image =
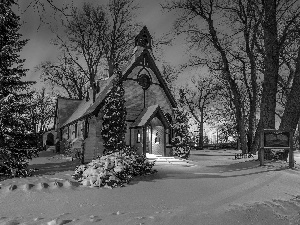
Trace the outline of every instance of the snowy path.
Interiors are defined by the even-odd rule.
[[[282,169],[280,165],[273,167],[259,167],[259,162],[251,160],[233,160],[233,153],[229,151],[194,151],[189,162],[198,166],[188,167],[166,163],[155,166],[158,171],[157,174],[136,179],[124,188],[108,189],[86,188],[69,185],[65,182],[72,171],[68,171],[69,167],[73,162],[65,162],[56,158],[56,163],[41,158],[40,161],[56,166],[61,163],[62,167],[54,167],[56,172],[52,175],[49,168],[43,170],[46,175],[19,180],[15,180],[14,184],[19,188],[25,182],[35,184],[54,182],[57,177],[59,185],[54,188],[52,183],[47,187],[39,189],[33,186],[25,191],[20,188],[12,190],[1,191],[0,198],[0,224],[15,224],[22,222],[26,224],[140,224],[178,224],[182,225],[197,224],[290,224],[297,224],[299,208],[297,199],[290,200],[299,194],[299,170]],[[13,180],[2,181],[0,186],[7,187]],[[265,223],[260,223],[265,215]],[[274,201],[272,199],[283,199]]]

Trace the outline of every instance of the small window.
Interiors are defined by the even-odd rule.
[[[158,144],[160,143],[160,138],[158,136],[158,132],[156,132],[155,143]]]
[[[71,138],[70,137],[70,129],[68,125],[67,130],[67,139]]]
[[[77,123],[75,123],[75,138],[77,138],[78,131],[77,130]]]
[[[137,136],[137,143],[140,143],[141,141],[141,135],[139,130],[138,129]]]
[[[88,119],[86,119],[85,124],[85,138],[89,137],[88,136],[89,130],[89,123]]]
[[[79,135],[77,136],[81,137],[84,137],[84,121],[81,121],[80,124],[80,128]]]

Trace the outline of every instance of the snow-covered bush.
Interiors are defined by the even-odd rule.
[[[68,157],[72,156],[74,155],[73,151],[71,147],[71,142],[65,139],[63,139],[62,142],[64,147],[63,154]]]
[[[72,177],[82,183],[82,185],[86,186],[107,187],[111,188],[123,185],[130,182],[134,176],[149,175],[158,171],[152,169],[154,165],[154,162],[149,162],[145,156],[137,154],[135,149],[131,147],[125,147],[122,151],[102,156],[85,165],[81,165],[75,168],[75,173]]]

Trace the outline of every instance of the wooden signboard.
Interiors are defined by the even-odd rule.
[[[284,130],[268,129],[264,129],[261,135],[261,151],[260,164],[263,165],[264,159],[264,150],[267,149],[288,149],[289,151],[289,165],[291,168],[294,167],[293,150],[293,133],[292,131]]]

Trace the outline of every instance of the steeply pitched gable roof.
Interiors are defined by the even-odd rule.
[[[140,127],[142,127],[146,125],[156,116],[158,116],[158,117],[164,125],[166,127],[170,127],[170,125],[164,114],[161,109],[159,105],[155,104],[157,105],[148,106],[150,107],[144,109],[140,114],[135,121],[131,126],[131,128]]]
[[[161,86],[165,92],[173,108],[176,108],[177,106],[175,99],[167,85],[167,84],[164,79],[156,65],[156,64],[151,52],[147,49],[144,49],[140,54],[138,57],[136,57],[134,61],[132,60],[123,74],[124,79],[126,79],[131,72],[132,72],[135,67],[143,65],[144,60],[146,60],[149,65],[147,66],[153,71],[157,78],[160,83]]]
[[[83,100],[65,98],[63,97],[58,97],[57,99],[55,117],[55,125],[57,121],[58,122],[60,126],[66,122],[70,117],[72,114],[72,112],[76,111],[76,110],[82,101]],[[58,110],[59,112],[59,118],[58,115]]]
[[[165,93],[173,108],[176,108],[177,106],[176,102],[172,94],[159,70],[156,65],[155,60],[150,49],[138,47],[137,48],[133,55],[132,59],[123,71],[122,74],[125,80],[137,66],[141,66],[146,61],[148,65],[147,66],[153,71],[157,78],[161,87],[162,87]],[[94,103],[90,102],[91,100],[87,102],[83,100],[74,111],[72,115],[64,122],[62,126],[65,126],[74,122],[82,118],[90,115],[94,113],[98,113],[101,108],[102,108],[104,104],[104,100],[109,92],[112,86],[112,82],[116,75],[113,76],[106,80],[105,84],[101,86],[99,95],[97,95]],[[132,112],[131,117],[136,114],[136,112]],[[149,31],[145,28],[144,28],[147,32]]]
[[[89,101],[83,100],[82,100],[76,109],[77,110],[74,110],[72,115],[66,120],[62,126],[62,127],[72,123],[73,122],[93,113],[96,109],[103,101],[103,100],[107,95],[107,94],[112,86],[112,82],[115,76],[115,75],[104,81],[100,88],[100,92],[96,95],[96,98],[94,104],[91,97]]]

